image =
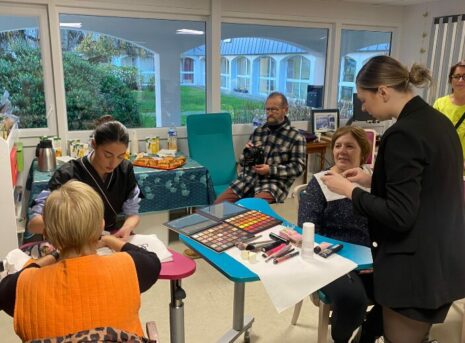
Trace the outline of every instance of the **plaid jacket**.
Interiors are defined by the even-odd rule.
[[[250,141],[256,146],[263,146],[265,155],[265,164],[270,165],[270,174],[266,176],[262,176],[255,173],[251,167],[243,167],[238,177],[230,186],[233,191],[240,197],[252,196],[257,193],[262,192],[267,192],[271,193],[276,202],[283,202],[287,195],[290,187],[296,178],[304,172],[306,152],[306,142],[304,137],[293,127],[291,127],[289,119],[285,116],[285,121],[282,126],[274,131],[270,130],[267,124],[257,128],[250,137]],[[243,156],[241,153],[240,161],[242,166]]]

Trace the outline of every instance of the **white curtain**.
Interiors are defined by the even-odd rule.
[[[435,18],[433,23],[429,48],[428,65],[432,73],[434,82],[434,87],[430,88],[427,95],[427,100],[431,103],[437,98],[450,93],[450,89],[448,81],[448,75],[450,67],[459,61],[465,59],[465,14],[460,15],[453,15]]]

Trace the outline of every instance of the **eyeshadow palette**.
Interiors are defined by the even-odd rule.
[[[226,219],[224,221],[237,227],[243,230],[254,234],[265,230],[282,223],[282,221],[270,216],[254,210],[248,210],[248,211]]]
[[[234,246],[236,242],[255,236],[253,234],[249,233],[227,223],[222,222],[217,225],[196,233],[190,236],[192,238],[196,240],[202,244],[216,251],[217,252],[221,252]]]
[[[216,204],[199,209],[197,212],[213,219],[222,220],[244,212],[249,211],[247,209],[241,206],[228,202],[221,202],[223,203]]]
[[[194,214],[179,218],[171,221],[164,224],[175,231],[181,234],[189,236],[198,232],[204,230],[217,224],[219,222],[196,213]]]

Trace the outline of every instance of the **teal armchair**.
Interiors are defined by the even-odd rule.
[[[210,113],[208,114],[192,114],[187,117],[187,136],[189,152],[190,157],[206,167],[209,171],[213,184],[216,196],[222,193],[236,177],[236,162],[233,145],[232,134],[232,121],[229,113]]]

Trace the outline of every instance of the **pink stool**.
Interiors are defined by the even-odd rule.
[[[171,343],[184,343],[185,339],[184,328],[184,305],[183,301],[186,297],[186,293],[181,286],[181,279],[185,278],[193,274],[196,269],[196,265],[194,261],[170,249],[169,249],[173,256],[173,261],[169,262],[165,262],[161,264],[161,269],[159,279],[170,280],[170,292],[171,296],[170,309],[170,339]]]

